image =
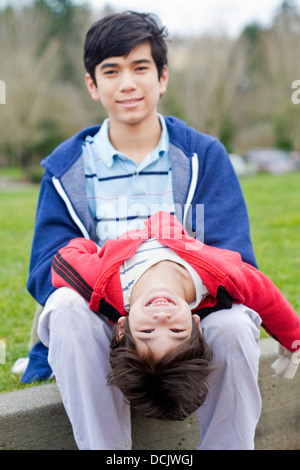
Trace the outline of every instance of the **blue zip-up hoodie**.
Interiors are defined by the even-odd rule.
[[[218,139],[199,132],[174,117],[165,117],[170,140],[170,154],[172,169],[174,200],[176,207],[176,216],[190,234],[192,233],[208,245],[239,251],[244,261],[257,267],[250,237],[248,216],[245,201],[237,178],[225,149]],[[82,143],[87,135],[93,135],[98,132],[100,125],[83,130],[60,145],[41,163],[46,170],[42,180],[37,210],[34,236],[31,256],[29,277],[27,286],[30,293],[42,306],[54,289],[51,283],[51,265],[54,256],[60,248],[68,243],[71,239],[82,236],[97,241],[96,232],[96,223],[90,213],[87,202],[82,154]],[[200,203],[204,209],[204,228],[198,211]]]

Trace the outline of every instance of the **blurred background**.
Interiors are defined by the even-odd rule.
[[[255,148],[277,148],[285,152],[275,155],[280,168],[292,167],[291,160],[299,166],[300,136],[300,105],[292,103],[292,83],[300,77],[299,57],[300,43],[300,22],[299,1],[286,1],[264,0],[253,2],[216,1],[206,2],[201,0],[180,2],[163,0],[159,2],[133,1],[103,1],[55,0],[9,1],[0,0],[0,79],[6,84],[6,105],[0,105],[0,168],[11,166],[26,169],[34,167],[60,142],[84,127],[101,122],[105,115],[104,111],[90,99],[84,85],[83,46],[85,35],[92,22],[109,13],[132,9],[157,13],[169,30],[169,59],[170,79],[168,91],[160,102],[160,112],[174,115],[185,120],[196,129],[219,137],[230,153],[238,171],[242,171],[246,156],[256,168],[267,156],[248,154]],[[281,162],[289,158],[288,166]]]

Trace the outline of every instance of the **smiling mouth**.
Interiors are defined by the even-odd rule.
[[[142,98],[132,98],[134,99],[120,100],[117,102],[123,106],[129,106],[127,107],[133,106],[137,104],[141,101],[142,101]]]
[[[150,299],[148,302],[147,301],[146,307],[152,306],[150,307],[163,306],[161,305],[168,306],[175,305],[175,304],[171,299],[163,297],[158,297]]]
[[[124,104],[128,104],[136,102],[141,100],[141,98],[132,98],[134,99],[123,100],[119,101]]]

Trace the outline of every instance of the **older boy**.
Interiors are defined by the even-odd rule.
[[[256,265],[250,238],[247,211],[240,187],[225,150],[217,139],[197,132],[174,117],[165,118],[157,114],[157,104],[161,95],[165,93],[168,81],[166,33],[151,15],[128,12],[107,17],[93,25],[87,35],[85,44],[86,84],[92,99],[101,102],[108,112],[108,118],[102,125],[85,130],[63,143],[42,163],[46,170],[41,186],[32,251],[28,289],[40,304],[44,305],[54,289],[51,283],[51,263],[56,251],[74,238],[83,236],[101,245],[108,239],[114,238],[158,210],[160,204],[179,219],[187,230],[210,245],[238,251],[249,264]],[[80,449],[127,449],[131,448],[130,410],[118,388],[106,386],[106,376],[109,371],[109,347],[111,336],[111,324],[91,312],[82,298],[75,292],[66,300],[57,290],[47,305],[50,335],[49,356],[63,400],[72,424],[76,441]],[[259,418],[261,402],[257,381],[259,354],[258,340],[260,319],[255,311],[237,304],[227,313],[225,322],[222,312],[216,312],[203,320],[206,338],[212,349],[219,367],[211,376],[212,385],[204,406],[199,410],[201,442],[199,449],[253,449],[255,428]],[[205,207],[205,231],[197,210],[200,204]],[[59,364],[60,375],[55,370],[55,364]]]

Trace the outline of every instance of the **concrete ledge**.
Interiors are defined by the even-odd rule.
[[[260,363],[259,384],[262,397],[262,414],[256,432],[256,450],[300,450],[300,368],[292,380],[284,379],[281,375],[274,377],[272,372],[271,365],[277,357],[277,352],[278,344],[273,340],[268,338],[261,341],[261,349],[262,353]]]
[[[57,450],[77,449],[73,437],[72,429],[61,401],[60,395],[56,384],[48,384],[0,395],[0,450]]]
[[[48,384],[0,395],[0,449],[5,450],[77,450],[73,437],[72,430],[63,406],[56,384]],[[256,450],[291,450],[300,449],[300,373],[291,381],[284,379],[280,376],[272,377],[271,363],[276,359],[277,343],[271,339],[262,339],[261,344],[262,352],[260,366],[259,383],[262,395],[263,409],[256,434]],[[162,422],[151,419],[142,419],[132,414],[132,429],[133,449],[138,450],[146,449],[151,450],[194,450],[199,442],[198,427],[198,422],[194,414],[183,422]]]

